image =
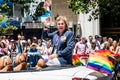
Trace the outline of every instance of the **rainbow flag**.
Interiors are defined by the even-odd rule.
[[[114,53],[111,52],[107,50],[99,50],[99,51],[92,53],[90,53],[87,65],[87,67],[92,69],[106,74],[111,75],[115,67],[115,63],[113,62],[115,62]]]
[[[72,64],[75,66],[83,65],[80,60],[80,55],[76,54],[72,55]]]
[[[109,59],[108,60],[112,61],[113,63],[115,59],[115,53],[112,52],[108,50],[98,50],[97,52],[101,54],[103,54],[100,56],[104,55],[105,56]]]

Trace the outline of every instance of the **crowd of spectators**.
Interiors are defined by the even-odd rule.
[[[17,60],[19,59],[17,58],[22,59],[21,62],[24,61],[29,63],[29,66],[27,63],[26,67],[27,66],[35,67],[35,66],[37,63],[39,59],[46,60],[47,62],[47,59],[44,59],[44,58],[48,57],[44,55],[50,55],[51,51],[52,51],[52,47],[50,47],[50,45],[51,41],[48,39],[45,40],[39,39],[35,36],[31,38],[33,39],[24,39],[26,38],[22,35],[18,34],[17,39],[17,40],[7,38],[6,36],[2,36],[2,38],[0,40],[0,58],[5,56],[7,58],[6,56],[10,56],[8,57],[11,58],[13,67],[15,67],[19,64],[17,63],[19,62],[20,65],[20,61]],[[15,68],[15,72],[17,69]],[[42,57],[40,56],[43,56],[43,58]],[[32,53],[32,57],[31,55]],[[21,56],[23,57],[20,57]],[[2,63],[1,64],[2,66]],[[1,69],[2,71],[2,68]]]
[[[4,56],[9,56],[11,58],[13,67],[16,67],[18,63],[16,61],[16,57],[19,58],[18,55],[19,53],[19,56],[23,55],[23,57],[21,61],[26,61],[30,64],[26,64],[26,66],[36,67],[38,66],[36,66],[38,61],[41,61],[42,63],[43,59],[46,63],[48,60],[49,55],[51,55],[53,48],[51,46],[51,40],[49,39],[39,39],[35,36],[31,38],[33,39],[28,39],[26,40],[24,36],[19,34],[18,33],[17,40],[6,38],[8,37],[4,36],[0,39],[0,57],[2,58]],[[111,37],[103,37],[99,35],[94,35],[96,36],[89,36],[88,38],[84,37],[77,36],[75,39],[75,45],[73,50],[73,54],[88,54],[92,52],[95,52],[97,50],[109,50],[113,52],[115,54],[119,54],[120,52],[120,41],[115,40]],[[30,56],[30,54],[34,54],[33,53],[37,55],[38,56]],[[40,64],[38,65],[42,65],[44,64]],[[10,59],[9,62],[11,63]],[[0,68],[1,70],[3,69],[1,68]],[[14,69],[17,70],[17,68]],[[24,67],[23,69],[25,69]]]
[[[81,37],[77,36],[76,39],[76,45],[75,45],[73,53],[75,54],[76,53],[80,54],[87,53],[95,52],[97,50],[110,50],[111,51],[115,54],[119,54],[120,52],[120,41],[119,40],[115,40],[111,37],[103,37],[99,35],[94,35],[96,36],[89,36],[88,38],[84,37]]]

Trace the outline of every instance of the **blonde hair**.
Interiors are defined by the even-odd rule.
[[[58,16],[56,19],[56,25],[58,21],[63,20],[66,26],[65,25],[66,29],[68,29],[67,18],[64,16]]]

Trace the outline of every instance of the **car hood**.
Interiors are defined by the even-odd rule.
[[[107,75],[94,70],[87,68],[85,66],[83,67],[79,67],[79,71],[74,74],[73,76],[75,77],[86,78],[94,80],[98,80],[100,77],[100,80],[102,80],[103,77],[106,78]],[[109,79],[104,79],[104,80],[108,80]]]
[[[59,69],[54,69],[55,68],[57,67],[53,67],[53,69],[47,69],[38,71],[36,72],[32,72],[32,74],[37,75],[43,75],[56,76],[72,76],[80,70],[80,67],[71,67]],[[58,68],[60,68],[59,66]]]
[[[75,76],[73,77],[79,77],[77,76],[82,77],[88,77],[86,76],[91,75],[97,74],[100,76],[98,77],[105,76],[103,74],[88,68],[85,67],[87,66],[76,66],[78,67],[64,68],[66,69],[52,70],[45,71],[37,72],[33,72],[34,74],[43,75],[49,75],[53,76],[51,75],[58,76],[73,76],[71,77]]]
[[[96,76],[96,75],[94,75],[99,73],[95,71],[85,67],[86,66],[79,66],[77,67],[71,67],[67,68],[55,69],[54,68],[49,70],[32,71],[26,72],[20,72],[8,73],[4,73],[0,74],[0,78],[6,80],[48,80],[46,79],[53,80],[72,80],[73,77],[87,78],[91,80],[97,79],[97,78],[98,77],[102,77],[100,76],[101,72],[99,75],[98,74],[96,78]],[[108,79],[103,79],[106,80]],[[60,68],[59,66],[58,68]],[[102,76],[104,76],[103,74]],[[102,78],[101,80],[103,80]]]

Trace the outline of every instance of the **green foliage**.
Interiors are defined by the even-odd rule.
[[[0,15],[0,24],[4,19],[4,15]]]
[[[92,19],[97,19],[98,18],[98,12],[99,11],[97,7],[97,0],[96,1],[92,1],[92,0],[67,0],[69,4],[69,8],[71,8],[73,12],[75,12],[76,14],[79,14],[79,13],[85,13],[88,14],[89,12],[91,12],[91,15],[89,15],[89,21],[91,21]],[[97,13],[97,14],[96,13]],[[95,14],[96,14],[96,15]]]
[[[5,34],[10,30],[15,30],[19,29],[15,26],[10,26],[10,24],[8,22],[6,25],[6,28],[2,28],[2,26],[0,26],[0,35],[4,35]],[[5,15],[0,15],[0,24],[2,24],[2,23],[6,18],[7,20],[7,16]]]
[[[93,19],[97,19],[98,17],[102,17],[102,15],[109,14],[113,17],[120,15],[120,1],[118,0],[67,0],[67,1],[69,4],[69,8],[71,8],[73,12],[77,13],[75,14],[84,13],[90,13],[89,17],[89,21],[91,21]]]
[[[5,20],[9,19],[8,18],[8,16],[7,16],[3,14],[4,15],[0,15],[0,24]]]
[[[111,14],[111,16],[120,15],[120,0],[114,0],[116,1],[112,0],[99,0],[99,2],[100,10],[101,14]]]
[[[4,28],[0,27],[0,34],[3,35],[8,34],[6,33],[10,30],[15,30],[19,29],[15,26],[11,26],[8,24],[6,24],[6,28]]]
[[[2,5],[1,3],[0,9],[1,11],[6,13],[10,16],[12,16],[11,12],[12,14],[12,8],[6,4],[6,3],[5,1]]]

